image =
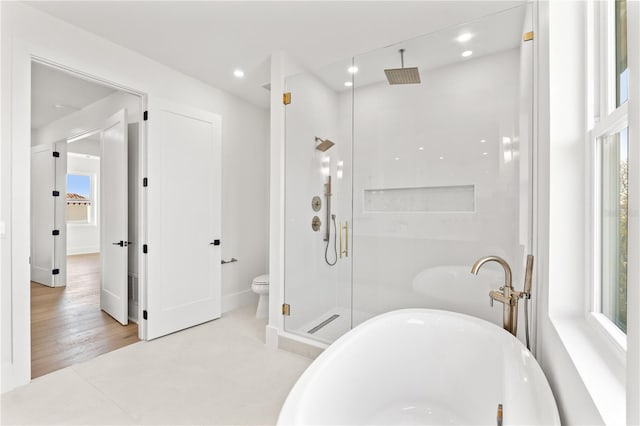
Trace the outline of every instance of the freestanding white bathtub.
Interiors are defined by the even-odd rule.
[[[496,425],[498,404],[503,404],[503,425],[560,425],[559,415],[550,387],[539,365],[523,344],[501,328],[484,320],[453,312],[423,309],[409,309],[391,312],[372,318],[344,335],[320,355],[301,376],[287,397],[278,420],[279,425],[327,424],[362,425],[422,424],[427,425]]]

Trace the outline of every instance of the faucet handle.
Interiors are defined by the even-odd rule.
[[[490,295],[489,294],[490,303],[490,307],[493,307],[494,305],[494,300],[492,296]]]

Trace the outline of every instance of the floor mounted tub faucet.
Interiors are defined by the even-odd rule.
[[[515,336],[517,332],[518,308],[518,299],[525,296],[523,292],[515,291],[512,285],[512,273],[509,265],[503,258],[496,256],[489,256],[478,259],[472,266],[471,272],[477,275],[481,267],[488,262],[495,262],[499,264],[503,267],[505,275],[505,280],[504,285],[500,287],[500,291],[492,290],[489,292],[490,302],[493,307],[493,300],[503,303],[503,328],[511,333]]]

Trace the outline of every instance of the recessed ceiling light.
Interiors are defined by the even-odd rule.
[[[244,77],[244,71],[240,69],[235,69],[233,73],[235,77],[240,78]]]
[[[397,161],[400,160],[400,157],[395,157],[396,162]]]
[[[444,160],[444,157],[442,156],[439,157],[440,160]]]
[[[424,147],[419,147],[418,150],[423,151],[424,149]]]
[[[467,50],[467,51],[462,52],[462,56],[464,57],[468,57],[472,55],[473,52],[471,50]]]
[[[487,140],[484,139],[480,140],[480,143],[485,143],[486,141]]]
[[[462,33],[464,34],[460,34],[456,39],[457,41],[461,43],[469,41],[473,36],[471,33]]]
[[[488,152],[483,152],[482,155],[484,156],[488,155]]]
[[[351,66],[348,68],[348,72],[352,74],[354,74],[358,72],[358,67],[356,66]]]
[[[344,84],[344,86],[348,87],[352,87],[353,85],[354,84],[350,81],[346,81]]]

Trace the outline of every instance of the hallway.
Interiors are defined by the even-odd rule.
[[[31,282],[31,377],[35,378],[74,364],[89,360],[97,356],[131,344],[138,341],[138,327],[134,322],[124,327],[100,309],[100,254],[67,256],[68,272],[67,287],[52,288]]]

